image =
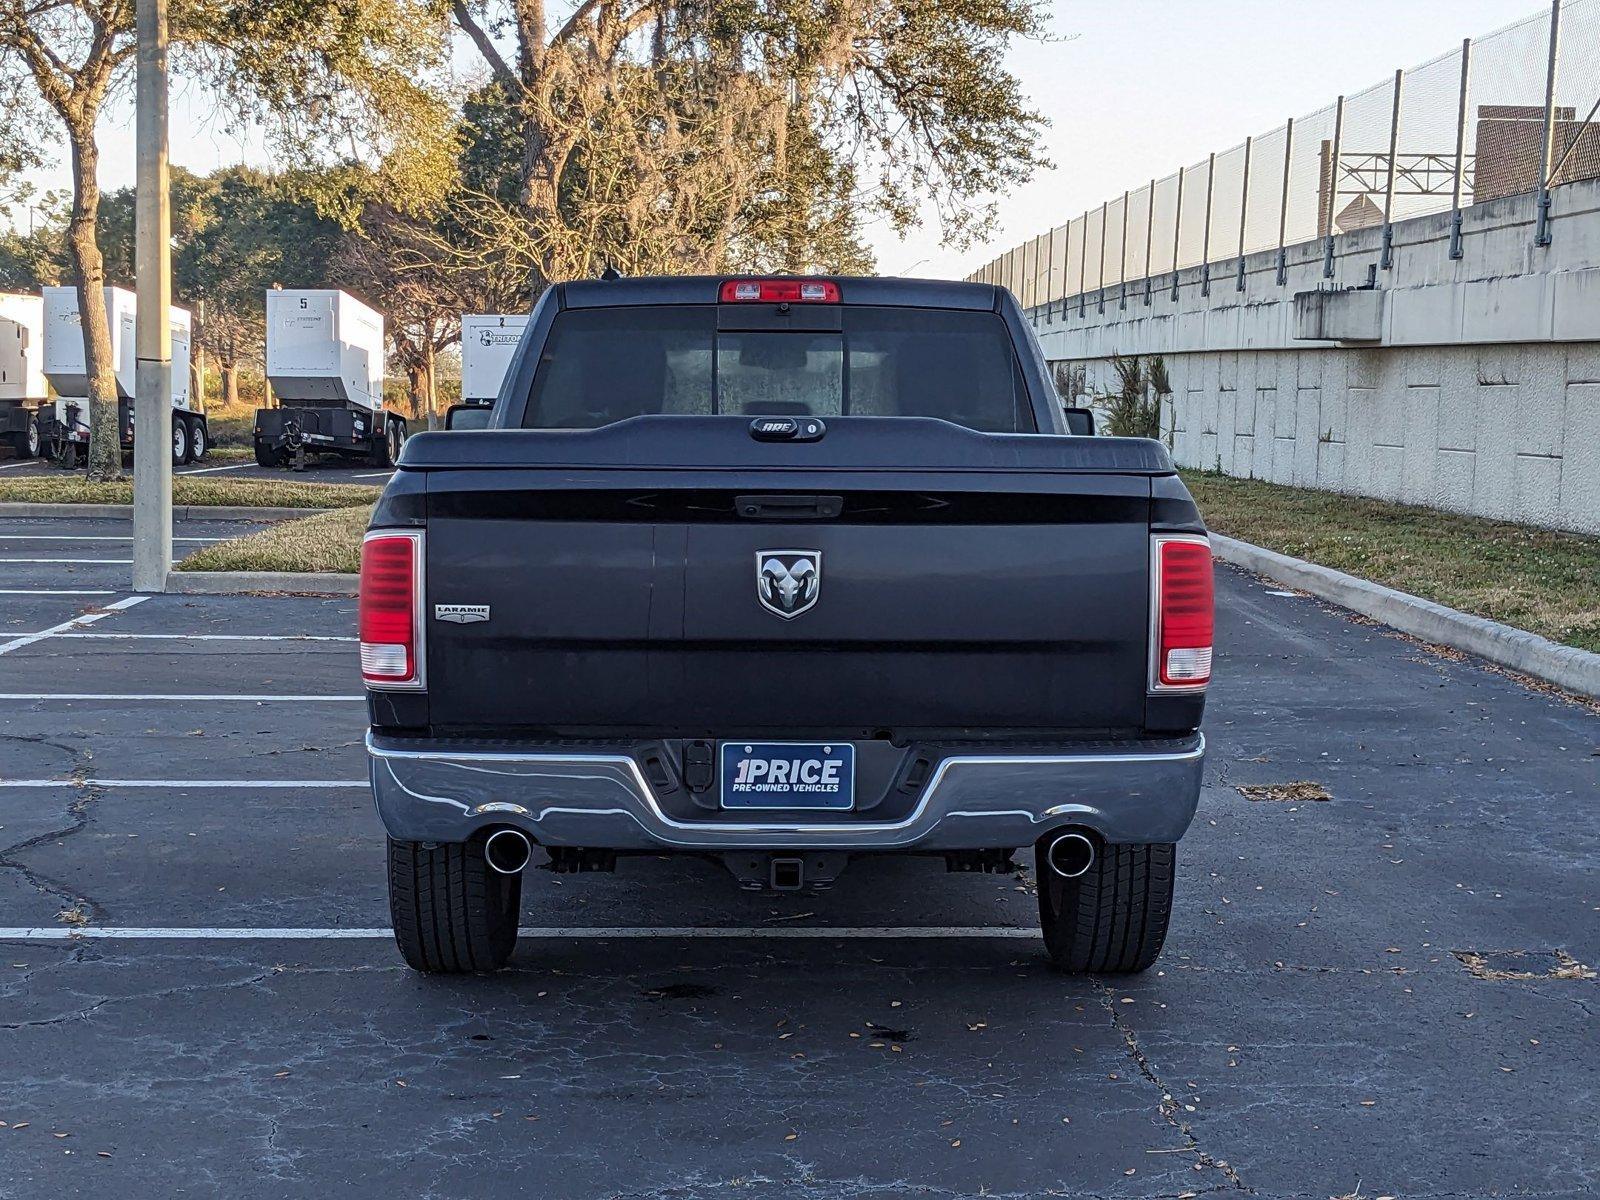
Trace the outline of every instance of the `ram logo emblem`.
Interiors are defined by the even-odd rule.
[[[813,608],[819,598],[821,578],[821,552],[817,550],[791,550],[758,550],[756,558],[758,600],[763,607],[781,618],[792,619]]]

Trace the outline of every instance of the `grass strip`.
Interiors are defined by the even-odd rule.
[[[1298,557],[1586,650],[1600,651],[1600,538],[1368,498],[1186,470],[1182,475],[1211,530],[1278,552]]]
[[[381,488],[362,485],[252,479],[222,479],[179,476],[173,479],[173,499],[174,505],[308,508],[340,508],[370,505],[381,492]],[[133,495],[132,480],[101,483],[88,481],[80,474],[63,474],[59,477],[47,476],[0,480],[0,502],[118,504],[132,504]]]
[[[264,530],[246,536],[207,546],[176,564],[177,571],[227,571],[326,572],[358,573],[362,538],[372,512],[371,503],[278,523]]]

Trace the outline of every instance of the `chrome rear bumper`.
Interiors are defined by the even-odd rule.
[[[682,819],[667,813],[634,759],[624,753],[574,753],[566,749],[478,749],[467,743],[386,738],[367,736],[371,780],[380,817],[392,838],[414,841],[457,842],[490,825],[518,827],[542,845],[641,851],[660,850],[714,851],[789,848],[877,851],[1008,849],[1029,845],[1054,827],[1088,827],[1111,843],[1174,842],[1187,830],[1198,803],[1205,744],[1200,734],[1180,744],[1119,746],[1115,751],[1050,754],[952,754],[943,758],[910,813],[901,820],[874,823],[866,813],[777,814],[752,822],[746,813],[706,812],[703,819]]]

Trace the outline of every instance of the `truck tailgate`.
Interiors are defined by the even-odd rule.
[[[761,471],[743,467],[662,470],[641,466],[600,471],[506,466],[429,472],[427,491],[427,605],[489,605],[490,619],[470,624],[427,621],[428,692],[435,727],[580,736],[603,730],[662,736],[828,735],[866,737],[883,730],[961,737],[1007,732],[1135,729],[1143,720],[1147,646],[1150,479],[1140,471],[938,470]],[[761,565],[771,554],[815,554],[815,601],[791,616],[761,602]],[[809,519],[791,519],[785,505],[815,510]]]

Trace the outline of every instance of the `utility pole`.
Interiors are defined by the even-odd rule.
[[[144,592],[164,592],[172,563],[172,418],[171,397],[172,375],[170,317],[171,287],[168,142],[167,0],[136,0],[136,144],[137,284],[134,491],[133,590]]]

